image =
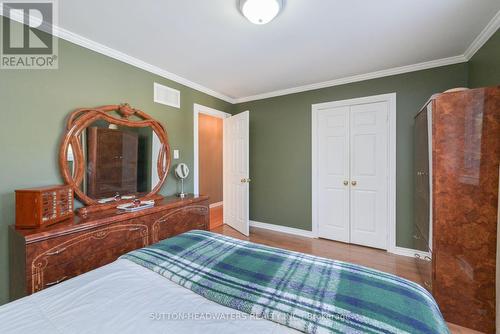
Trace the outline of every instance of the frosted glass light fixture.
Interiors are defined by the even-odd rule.
[[[282,0],[240,0],[240,9],[243,15],[251,22],[255,24],[262,25],[268,23],[276,17],[281,9],[282,5]]]

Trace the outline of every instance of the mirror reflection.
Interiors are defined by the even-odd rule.
[[[103,203],[117,199],[129,199],[142,196],[150,192],[159,182],[157,166],[161,143],[156,134],[150,127],[140,127],[136,128],[116,125],[103,120],[97,120],[87,127],[82,133],[80,139],[84,157],[85,170],[84,179],[81,185],[81,190],[89,197]],[[71,174],[75,176],[75,165],[73,149],[70,144],[66,156]]]
[[[70,172],[70,175],[75,176],[75,164],[74,151],[71,144],[69,144],[68,149],[66,154],[67,166]]]

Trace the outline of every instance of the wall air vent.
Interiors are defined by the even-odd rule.
[[[180,91],[163,85],[159,84],[155,82],[154,85],[154,102],[177,108],[180,108]]]

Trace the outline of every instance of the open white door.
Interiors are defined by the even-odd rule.
[[[224,119],[223,144],[223,200],[224,204],[223,217],[224,222],[246,236],[249,236],[249,184],[250,180],[249,175],[249,111],[244,112]]]

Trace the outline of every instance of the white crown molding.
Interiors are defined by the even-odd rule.
[[[317,83],[285,89],[241,98],[235,98],[236,103],[240,103],[286,95],[308,91],[351,83],[374,79],[422,70],[449,65],[466,62],[468,62],[464,55],[451,57],[404,66],[357,75],[333,80]]]
[[[499,10],[492,19],[481,32],[474,40],[467,50],[465,51],[464,55],[467,61],[471,59],[476,52],[487,42],[490,38],[500,27],[500,12]]]
[[[404,66],[388,69],[322,82],[280,90],[239,98],[233,98],[218,92],[151,64],[112,48],[62,28],[58,26],[54,26],[54,35],[75,44],[102,54],[139,68],[220,99],[229,103],[235,104],[303,92],[373,79],[422,70],[465,62],[469,61],[472,57],[500,27],[500,10],[486,26],[462,55],[445,58]],[[48,31],[44,22],[42,30]],[[13,17],[14,20],[22,22],[20,18]],[[0,5],[0,15],[3,15],[2,9]]]
[[[474,55],[489,39],[500,27],[500,11],[498,11],[463,54],[456,56],[404,66],[353,76],[318,83],[291,88],[240,98],[234,99],[236,103],[240,103],[280,96],[313,90],[373,79],[422,70],[443,66],[466,62],[470,60]]]
[[[136,67],[191,88],[227,102],[231,104],[235,104],[234,99],[180,76],[162,69],[158,67],[114,49],[64,29],[57,27],[57,33],[58,37],[83,47],[110,57]]]
[[[122,52],[87,38],[53,24],[53,35],[77,45],[107,56],[120,61],[170,80],[199,91],[232,104],[235,104],[234,99],[221,93],[215,91],[200,84],[191,81],[185,78],[170,72]],[[44,21],[41,26],[41,30],[50,33],[51,29],[50,30],[51,25]],[[14,16],[10,18],[17,22],[24,23],[23,18],[18,16]],[[0,15],[5,17],[2,6],[0,6]]]

